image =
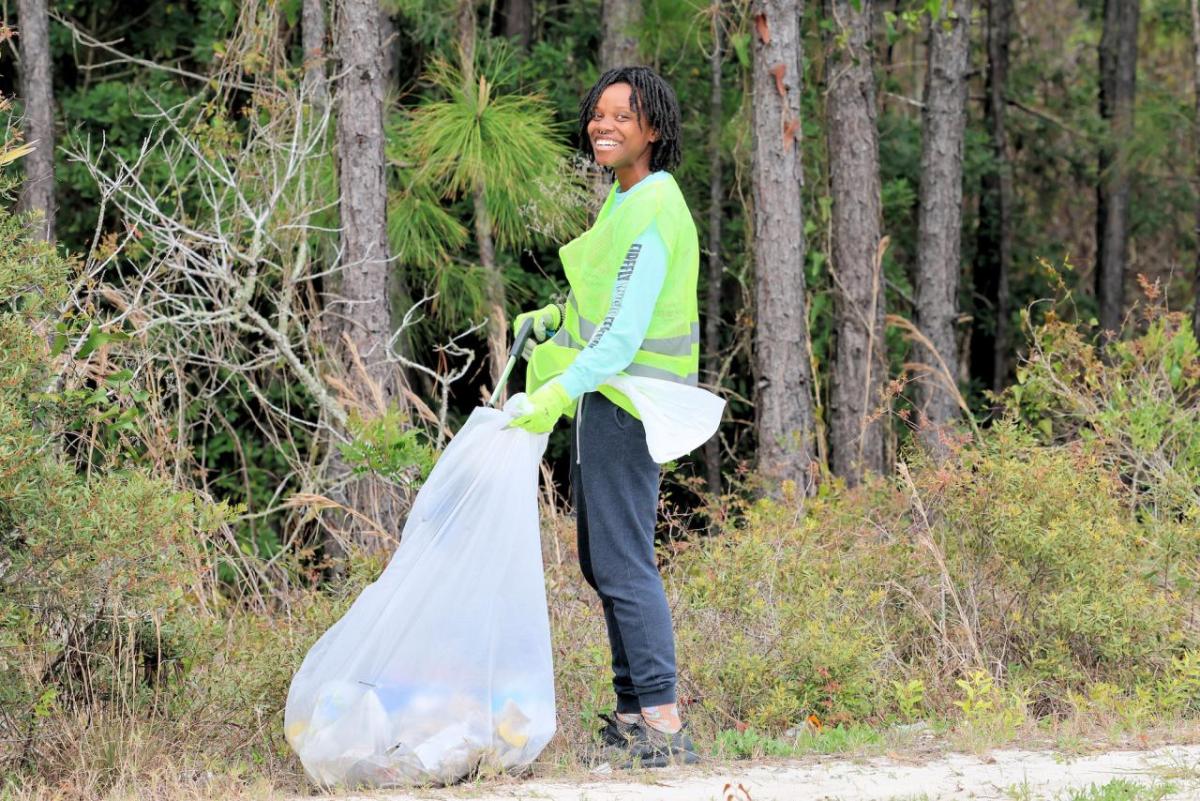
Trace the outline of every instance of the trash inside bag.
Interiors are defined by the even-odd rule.
[[[311,779],[322,786],[386,786],[456,782],[480,767],[512,769],[529,765],[549,742],[556,725],[549,626],[543,578],[537,505],[538,466],[548,438],[504,427],[528,401],[518,394],[501,410],[478,407],[442,454],[411,508],[397,551],[378,580],[365,589],[346,614],[313,645],[291,684],[285,712],[285,734]]]

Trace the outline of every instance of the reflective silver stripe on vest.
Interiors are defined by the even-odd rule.
[[[580,336],[585,342],[590,341],[596,330],[596,324],[584,317],[580,312],[577,301],[573,292],[571,292],[568,298],[570,304],[576,315],[579,322]]]
[[[632,363],[620,372],[630,375],[660,379],[694,386],[698,385],[698,373],[692,373],[686,376],[680,376],[668,370],[651,366]],[[576,342],[565,327],[560,329],[550,341],[557,345],[579,351],[583,351],[583,346]]]
[[[582,350],[582,345],[577,344],[564,325],[558,331],[550,341],[557,345],[570,348],[577,350]]]
[[[691,355],[692,347],[700,343],[700,322],[692,322],[691,333],[673,337],[651,338],[644,339],[639,349],[659,355],[670,356],[686,356]],[[586,341],[590,341],[596,331],[596,324],[584,317],[580,312],[573,292],[568,298],[578,320],[580,337]],[[575,347],[573,343],[569,346]]]
[[[700,340],[700,326],[698,322],[693,322],[690,334],[672,337],[654,338],[648,338],[643,341],[640,349],[657,354],[667,356],[687,356],[691,354],[693,346],[698,345]]]
[[[698,386],[698,373],[692,373],[686,376],[680,376],[668,370],[651,366],[633,363],[628,366],[623,372],[629,375],[666,380],[693,386]]]

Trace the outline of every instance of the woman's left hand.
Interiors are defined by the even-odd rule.
[[[568,394],[558,381],[550,381],[529,395],[528,399],[532,405],[532,409],[526,414],[514,419],[507,427],[517,427],[534,434],[541,434],[551,431],[559,418],[570,406],[572,401]]]

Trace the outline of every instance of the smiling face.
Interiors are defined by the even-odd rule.
[[[604,90],[596,104],[587,127],[588,135],[597,164],[614,170],[623,187],[628,183],[621,174],[639,178],[649,173],[652,145],[658,138],[658,132],[648,126],[644,126],[639,115],[634,112],[632,106],[632,87],[627,83],[615,83]]]

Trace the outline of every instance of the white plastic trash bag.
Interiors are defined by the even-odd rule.
[[[380,578],[365,589],[347,613],[310,650],[291,684],[285,712],[285,734],[312,780],[324,786],[389,786],[419,783],[450,783],[466,776],[481,763],[510,770],[533,762],[556,730],[550,637],[542,568],[537,503],[538,466],[548,438],[505,427],[526,399],[518,394],[501,410],[478,407],[442,454],[411,509],[398,549]]]
[[[652,459],[660,464],[682,457],[707,441],[716,431],[720,423],[726,402],[714,393],[700,388],[670,381],[639,376],[616,375],[605,382],[625,394],[637,410],[646,431],[648,450]]]

